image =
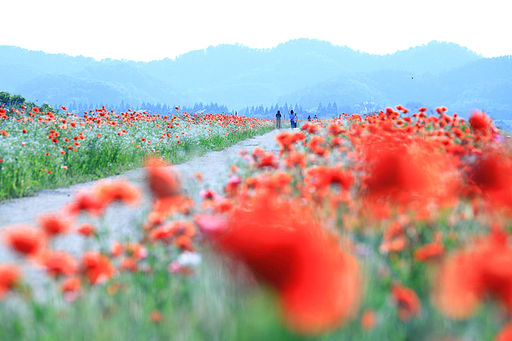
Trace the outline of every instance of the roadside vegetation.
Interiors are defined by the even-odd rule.
[[[220,150],[237,142],[273,130],[272,121],[236,116],[229,114],[213,114],[197,115],[181,112],[177,106],[173,113],[167,116],[131,110],[119,113],[103,108],[88,111],[80,115],[68,112],[62,106],[58,111],[50,107],[28,107],[19,103],[11,108],[4,105],[0,110],[0,200],[29,195],[40,189],[55,188],[123,173],[130,169],[141,167],[144,158],[150,155],[157,155],[174,164],[180,163],[213,150]]]
[[[512,247],[510,241],[512,206],[512,157],[510,141],[503,136],[484,112],[474,111],[468,121],[449,114],[447,108],[438,106],[436,115],[427,115],[427,107],[412,113],[401,105],[364,117],[348,114],[332,120],[316,120],[299,124],[302,129],[284,130],[276,136],[281,152],[266,151],[258,147],[240,154],[221,193],[202,187],[198,200],[194,202],[165,162],[159,134],[151,135],[145,129],[105,123],[116,116],[100,109],[96,119],[105,130],[116,132],[125,127],[128,147],[148,149],[145,161],[146,185],[151,197],[136,239],[108,242],[101,216],[111,204],[131,205],[141,201],[144,190],[122,180],[98,182],[90,191],[80,193],[60,211],[41,216],[37,226],[17,225],[3,227],[2,240],[13,256],[12,261],[0,263],[0,339],[11,340],[466,340],[510,340],[512,329]],[[87,248],[78,255],[55,249],[57,240],[71,235],[86,241]],[[186,126],[187,117],[166,124]],[[160,121],[143,121],[135,124],[154,126]],[[34,274],[45,279],[40,286]],[[93,141],[95,132],[82,141]],[[153,142],[141,145],[142,137]],[[42,298],[34,294],[36,290],[43,291]],[[200,173],[195,179],[201,186]]]

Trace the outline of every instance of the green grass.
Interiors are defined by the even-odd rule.
[[[243,126],[213,122],[213,124],[189,122],[185,119],[177,120],[182,124],[171,129],[156,126],[166,124],[167,120],[146,122],[141,120],[132,126],[124,124],[118,119],[119,125],[113,127],[105,124],[101,127],[91,126],[60,129],[58,124],[50,123],[18,122],[13,119],[1,128],[9,131],[10,137],[0,135],[0,200],[31,195],[37,190],[55,188],[120,174],[128,170],[141,167],[145,158],[149,155],[157,155],[174,164],[181,163],[211,151],[223,149],[245,139],[271,131],[273,127],[271,123],[263,123],[252,125],[248,123]],[[76,151],[68,149],[81,131],[84,136],[84,140],[77,140],[80,144]],[[59,132],[59,142],[53,143],[47,137],[51,129]],[[161,138],[166,131],[172,133],[171,137]],[[125,129],[126,135],[117,135],[121,128]],[[204,133],[205,128],[210,128],[212,132]],[[63,142],[66,137],[70,142]],[[177,139],[173,134],[180,135]],[[23,133],[23,128],[29,132]],[[60,151],[66,151],[63,156]],[[101,137],[96,136],[101,132]]]

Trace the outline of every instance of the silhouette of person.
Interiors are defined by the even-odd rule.
[[[307,120],[310,121],[311,121],[311,118],[309,114]]]
[[[295,115],[293,110],[291,110],[290,113],[290,118],[291,128],[296,128],[296,115]]]
[[[281,129],[281,115],[280,110],[278,110],[276,116],[276,127],[277,129]]]

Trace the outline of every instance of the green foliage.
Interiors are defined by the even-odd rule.
[[[12,105],[19,105],[19,106],[25,103],[26,101],[26,99],[20,95],[13,95],[10,100]]]
[[[26,99],[20,95],[16,94],[17,95],[11,95],[7,92],[0,92],[0,104],[4,104],[5,105],[9,104],[11,108],[18,108],[18,109],[23,105],[27,106],[32,105],[32,107],[36,106],[34,103],[30,102],[26,102]]]
[[[10,103],[10,94],[7,92],[0,92],[0,103],[1,103],[5,104]]]
[[[140,167],[147,155],[159,155],[174,164],[181,163],[212,150],[220,150],[241,140],[273,130],[273,125],[269,123],[241,130],[233,124],[223,127],[211,125],[212,132],[208,134],[204,129],[207,125],[192,129],[191,123],[180,119],[175,122],[182,122],[183,128],[173,133],[166,141],[162,140],[162,127],[158,127],[153,121],[141,121],[134,125],[123,125],[126,134],[120,134],[120,127],[107,125],[100,128],[90,126],[85,130],[78,123],[76,127],[61,126],[61,120],[70,120],[70,117],[60,113],[45,103],[41,109],[56,113],[57,121],[50,124],[11,120],[1,128],[9,132],[9,137],[0,136],[0,194],[0,200],[29,195],[40,189],[55,188],[97,179],[122,173],[128,170]],[[48,137],[50,129],[59,133],[58,142],[53,143]],[[85,139],[77,139],[81,132]],[[156,141],[153,145],[149,144],[151,140]],[[79,140],[80,146],[73,145]],[[173,134],[180,134],[177,139]]]
[[[51,112],[56,113],[57,111],[56,109],[52,107],[49,103],[45,102],[39,107],[40,111],[45,112]]]

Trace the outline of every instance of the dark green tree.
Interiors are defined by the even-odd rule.
[[[45,102],[40,106],[40,111],[43,112],[52,112],[54,113],[59,112],[56,109],[52,107],[49,103]]]
[[[20,106],[25,103],[26,99],[20,95],[12,95],[10,101],[10,102],[12,106]]]
[[[7,92],[0,92],[0,103],[1,103],[5,104],[10,103],[10,94]]]

